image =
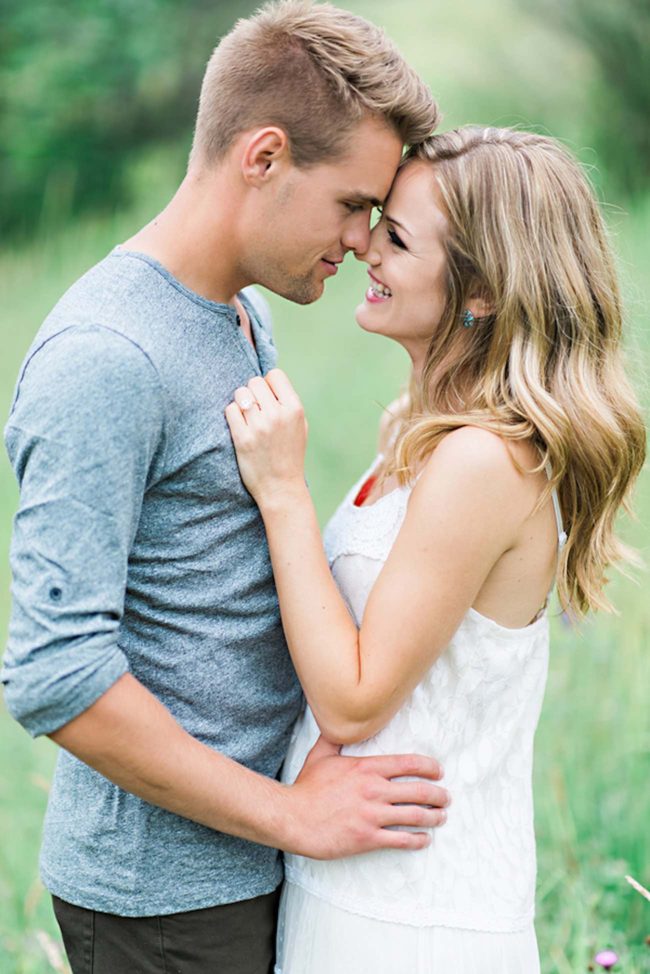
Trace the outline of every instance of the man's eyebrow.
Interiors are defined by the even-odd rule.
[[[359,193],[353,193],[346,197],[348,202],[373,208],[383,206],[382,201],[373,196],[368,196],[367,194]]]
[[[412,234],[405,225],[391,217],[385,210],[383,214],[385,220],[405,231],[408,235],[412,236]]]

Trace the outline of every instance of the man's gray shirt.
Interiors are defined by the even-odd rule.
[[[21,489],[12,545],[13,604],[3,678],[8,709],[34,735],[52,732],[88,708],[127,670],[144,684],[194,738],[265,775],[277,777],[302,697],[285,643],[262,520],[240,478],[224,412],[236,388],[273,367],[276,353],[258,296],[242,296],[252,322],[257,354],[241,332],[234,307],[209,301],[187,290],[153,259],[118,248],[71,287],[44,322],[23,364],[5,436],[8,452]],[[154,806],[126,792],[64,751],[59,756],[45,823],[40,869],[46,887],[62,899],[87,908],[129,916],[179,912],[245,899],[271,891],[282,878],[278,852],[209,829]]]

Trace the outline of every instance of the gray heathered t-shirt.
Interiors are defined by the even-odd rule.
[[[242,333],[233,307],[208,301],[188,290],[153,259],[118,248],[71,287],[46,319],[25,359],[5,435],[8,452],[21,488],[12,546],[13,600],[9,640],[2,677],[9,711],[34,735],[52,732],[85,710],[127,670],[140,680],[194,738],[267,776],[277,777],[302,697],[284,639],[263,525],[256,506],[241,482],[224,412],[236,388],[275,365],[275,352],[258,296],[242,296],[252,321],[257,354]],[[59,756],[45,823],[40,869],[46,887],[64,900],[92,909],[128,916],[172,913],[250,898],[273,890],[282,878],[278,852],[212,830],[154,806],[126,792],[63,750]]]

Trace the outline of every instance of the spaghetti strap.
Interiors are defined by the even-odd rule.
[[[567,540],[567,535],[564,529],[562,515],[556,487],[554,487],[551,494],[557,527],[558,537],[558,547],[561,551]],[[545,463],[545,468],[549,481],[552,477],[552,470],[549,460]]]

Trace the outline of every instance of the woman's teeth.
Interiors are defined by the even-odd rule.
[[[384,298],[389,298],[393,295],[389,288],[382,284],[378,282],[373,281],[370,286],[370,290],[372,291],[374,295]]]

